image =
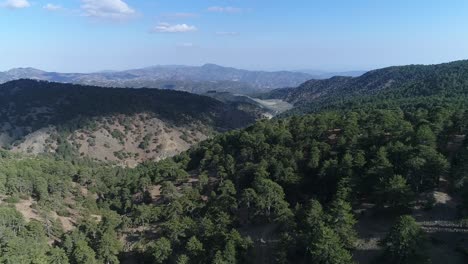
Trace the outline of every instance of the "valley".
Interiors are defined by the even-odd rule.
[[[260,119],[265,118],[271,119],[273,117],[293,108],[293,105],[283,100],[279,99],[263,99],[252,96],[240,94],[235,94],[228,92],[223,92],[211,91],[203,95],[208,96],[223,102],[230,104],[240,110],[247,111],[255,115]],[[262,97],[263,93],[259,95]]]
[[[278,99],[265,99],[267,100],[255,98],[251,98],[251,99],[260,104],[263,108],[267,109],[270,113],[269,119],[270,118],[271,118],[286,111],[293,109],[293,105],[285,101]]]
[[[0,239],[0,261],[42,258],[49,262],[58,258],[70,263],[177,263],[185,259],[192,263],[403,263],[392,247],[402,241],[413,241],[404,249],[411,263],[464,263],[466,259],[467,175],[468,92],[467,88],[468,62],[462,61],[442,65],[394,67],[370,72],[360,77],[335,77],[324,80],[310,80],[295,88],[288,88],[252,95],[211,90],[201,95],[171,90],[106,88],[31,80],[17,80],[0,85],[0,209],[0,230],[8,235]],[[17,246],[33,240],[19,252]]]
[[[468,2],[463,0],[441,1],[357,1],[145,0],[0,0],[0,264],[468,264],[468,34]]]

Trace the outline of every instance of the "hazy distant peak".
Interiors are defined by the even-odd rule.
[[[291,87],[297,86],[306,81],[313,78],[310,74],[286,71],[278,72],[252,71],[217,65],[217,64],[208,63],[201,66],[165,65],[157,65],[144,68],[121,71],[111,71],[88,73],[67,73],[47,72],[31,68],[22,68],[14,69],[8,72],[0,72],[0,83],[23,78],[53,81],[57,82],[83,84],[110,87],[118,87],[141,88],[145,87],[154,88],[161,88],[203,93],[209,90],[220,90],[233,92],[254,93],[271,90],[276,88]]]
[[[211,63],[209,63],[202,65],[201,68],[208,69],[234,69],[236,68],[230,67],[226,67],[219,65]]]
[[[223,68],[225,67],[215,64],[211,63],[207,63],[201,66],[204,67],[218,67]]]
[[[167,69],[171,69],[186,68],[190,67],[192,66],[183,65],[179,65],[173,64],[175,65],[154,65],[142,68],[143,69],[159,69],[163,68]],[[142,70],[140,69],[133,69],[136,70]]]
[[[6,73],[10,74],[27,73],[44,73],[44,71],[35,68],[29,67],[24,67],[26,68],[19,67],[21,68],[13,68],[7,71]]]

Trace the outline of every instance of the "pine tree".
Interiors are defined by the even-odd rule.
[[[74,264],[87,263],[92,264],[96,264],[98,263],[96,259],[95,253],[91,247],[89,247],[88,243],[84,240],[80,240],[75,243],[74,251],[73,249],[72,256],[73,262]]]
[[[350,204],[344,200],[340,199],[337,199],[332,202],[329,213],[329,221],[330,225],[339,237],[345,247],[349,248],[353,248],[357,239],[357,234],[355,230],[354,231],[354,226],[357,222],[352,212],[352,208]]]
[[[163,237],[161,238],[160,238],[154,243],[153,248],[152,256],[153,256],[155,263],[163,263],[169,258],[172,253],[172,247],[171,243],[167,238]]]
[[[109,229],[103,233],[98,243],[97,249],[97,253],[99,258],[103,263],[108,264],[118,264],[119,262],[118,255],[122,248],[120,241],[118,238],[116,232],[111,229]]]
[[[428,263],[428,259],[425,252],[425,247],[427,240],[423,231],[413,217],[406,215],[400,217],[387,236],[382,242],[385,247],[385,257],[388,263],[403,264],[411,264]]]
[[[188,253],[190,257],[194,259],[198,257],[203,253],[204,249],[202,242],[201,242],[194,236],[192,236],[188,241],[186,245],[186,250]]]
[[[378,205],[382,206],[388,206],[390,210],[398,211],[402,211],[407,209],[413,197],[413,193],[410,187],[407,183],[405,178],[400,175],[395,175],[388,180],[381,179],[381,181],[377,187],[376,194],[375,194]]]
[[[338,235],[330,228],[327,227],[322,223],[316,228],[314,237],[309,245],[309,253],[310,253],[312,262],[316,264],[349,264],[353,263],[351,254],[346,250]]]

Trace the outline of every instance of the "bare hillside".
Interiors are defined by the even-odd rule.
[[[35,155],[43,153],[53,153],[63,157],[79,156],[104,161],[111,161],[123,165],[132,167],[143,161],[150,160],[158,160],[176,155],[217,132],[243,127],[253,122],[256,118],[251,114],[212,98],[181,92],[153,89],[114,89],[86,86],[52,83],[41,81],[21,80],[0,85],[0,147],[22,153]]]

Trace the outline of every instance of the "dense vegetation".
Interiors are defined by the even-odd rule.
[[[466,105],[468,93],[466,88],[468,84],[468,61],[459,61],[450,63],[426,66],[416,65],[392,67],[371,71],[359,77],[354,78],[348,77],[335,77],[325,80],[312,80],[296,88],[279,89],[263,96],[269,98],[280,98],[292,103],[296,106],[289,114],[308,113],[323,110],[360,108],[364,106],[373,106],[378,105],[382,107],[408,105],[412,106],[419,103],[442,103],[447,102]]]
[[[34,130],[49,125],[68,126],[67,129],[72,130],[86,122],[91,118],[113,114],[154,113],[159,119],[168,120],[176,124],[182,124],[195,121],[203,122],[217,128],[235,128],[251,123],[254,119],[244,112],[231,108],[216,100],[184,92],[169,91],[156,89],[115,89],[28,80],[17,80],[0,85],[0,122],[10,122],[10,126],[17,127],[28,126]]]
[[[95,256],[97,256],[101,263],[116,263],[116,257],[121,246],[117,239],[115,229],[119,223],[119,217],[109,211],[99,210],[95,200],[88,196],[82,194],[79,187],[72,181],[84,183],[87,177],[100,181],[98,175],[105,175],[114,173],[114,169],[102,167],[80,165],[68,162],[46,158],[28,159],[20,159],[16,156],[3,151],[0,154],[0,197],[7,197],[0,206],[0,234],[0,263],[95,263]],[[73,218],[81,221],[75,231],[66,234],[61,221],[56,217]],[[26,201],[31,197],[37,202],[30,208],[26,208],[30,213],[23,211],[19,213],[14,205]],[[103,215],[102,221],[98,224],[92,221],[91,213],[99,213]],[[49,241],[59,243],[51,246]],[[25,215],[29,215],[30,219],[25,219]],[[92,258],[94,262],[88,261]],[[94,248],[96,252],[90,246]]]
[[[36,206],[45,212],[56,211],[65,216],[72,210],[79,210],[77,228],[65,233],[46,221],[26,221],[8,205],[2,205],[3,228],[13,232],[1,239],[0,249],[5,259],[43,259],[46,264],[52,258],[68,259],[69,263],[117,263],[117,257],[123,248],[117,237],[124,236],[129,245],[126,249],[141,261],[161,263],[241,263],[264,260],[258,250],[259,242],[255,234],[259,232],[266,234],[266,246],[278,262],[350,263],[356,234],[353,228],[356,221],[351,207],[364,201],[375,203],[377,210],[395,215],[406,212],[418,194],[436,187],[441,175],[448,174],[449,162],[445,147],[455,135],[466,134],[467,126],[464,110],[452,111],[442,108],[419,108],[414,111],[403,111],[399,109],[365,110],[344,113],[332,112],[260,122],[245,130],[228,132],[202,144],[189,152],[160,163],[146,163],[133,170],[98,166],[84,161],[72,163],[44,158],[19,160],[10,154],[3,152],[0,169],[0,192],[9,197],[5,202],[15,203],[22,197],[33,197],[37,202]],[[32,237],[37,237],[26,258],[15,246]],[[452,168],[460,189],[466,180],[465,170]],[[91,213],[102,216],[101,220],[92,220]],[[79,192],[80,187],[89,190],[88,196]],[[151,194],[155,187],[160,188],[160,195]],[[457,160],[464,159],[465,152],[461,151]],[[55,242],[53,246],[46,245],[48,238]],[[64,202],[66,197],[74,197],[74,201]]]
[[[0,256],[0,263],[118,263],[124,259],[141,263],[352,263],[358,239],[356,224],[359,216],[356,209],[364,204],[371,205],[366,213],[394,220],[394,224],[380,243],[383,250],[375,263],[428,263],[428,237],[411,214],[415,207],[431,208],[434,202],[427,194],[437,189],[447,180],[453,193],[461,196],[458,219],[461,226],[468,222],[468,139],[468,114],[465,97],[466,87],[457,77],[445,85],[426,86],[428,82],[419,82],[395,88],[393,94],[384,90],[368,97],[350,98],[349,104],[338,99],[323,103],[313,114],[260,121],[250,127],[221,134],[173,158],[156,163],[147,161],[133,170],[90,162],[84,159],[71,159],[64,156],[25,158],[4,151],[0,152]],[[73,226],[65,228],[64,220],[73,220]],[[466,254],[467,249],[462,243],[457,250]],[[34,199],[30,207],[22,207],[30,198]]]

